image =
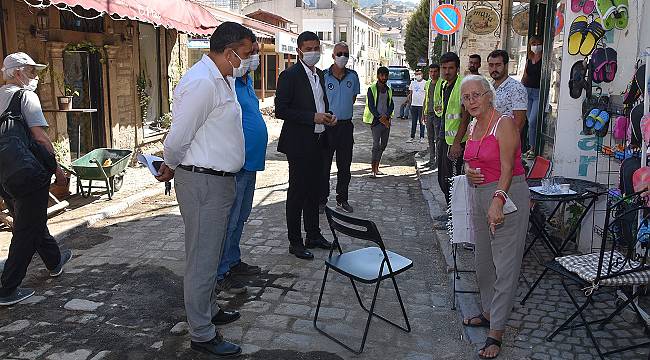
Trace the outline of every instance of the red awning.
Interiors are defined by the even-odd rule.
[[[51,3],[56,4],[65,4],[71,6],[80,6],[86,9],[93,9],[97,11],[131,19],[149,23],[159,26],[176,29],[182,32],[201,34],[211,34],[220,23],[209,11],[200,5],[186,0],[52,0]]]

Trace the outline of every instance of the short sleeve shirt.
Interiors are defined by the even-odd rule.
[[[21,110],[26,122],[29,127],[47,127],[49,126],[43,114],[40,101],[37,94],[28,90],[24,92],[21,104]],[[1,113],[5,112],[9,106],[14,94],[22,88],[12,84],[1,86],[0,89],[0,109]]]
[[[497,111],[504,115],[513,116],[513,112],[520,110],[527,111],[527,93],[525,87],[519,81],[509,76],[496,90],[496,96],[495,103]]]
[[[424,80],[420,81],[412,81],[409,88],[413,92],[412,97],[411,106],[423,106],[424,104],[426,94],[425,90],[426,82],[427,81]]]
[[[357,73],[352,70],[346,69],[344,77],[340,80],[334,76],[334,74],[328,69],[324,71],[325,85],[329,104],[329,108],[337,118],[338,121],[352,119],[353,115],[353,98],[359,94],[360,94],[360,82]]]

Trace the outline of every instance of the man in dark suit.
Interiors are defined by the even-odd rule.
[[[319,185],[321,180],[322,164],[321,149],[327,145],[324,134],[325,126],[332,126],[336,124],[336,117],[330,112],[325,87],[323,72],[314,66],[319,62],[321,51],[319,38],[315,33],[307,31],[300,34],[297,41],[299,61],[294,65],[280,74],[278,81],[275,100],[276,117],[284,121],[278,144],[278,151],[286,154],[289,165],[289,185],[286,206],[288,236],[290,243],[289,252],[302,259],[313,259],[313,254],[306,248],[317,248],[330,249],[332,245],[322,236],[319,226],[318,204],[319,200]],[[304,220],[304,227],[306,234],[306,240],[304,245],[300,228],[302,216]]]

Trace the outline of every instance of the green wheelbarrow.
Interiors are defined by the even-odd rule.
[[[106,190],[110,199],[112,199],[113,194],[121,188],[126,167],[128,166],[132,152],[131,150],[104,148],[98,148],[77,159],[70,164],[72,169],[62,166],[65,170],[76,176],[77,180],[77,193],[81,192],[82,196],[86,198],[90,197],[93,189],[101,189]],[[94,186],[92,181],[103,181],[106,186]],[[88,185],[84,185],[82,181],[88,181]]]

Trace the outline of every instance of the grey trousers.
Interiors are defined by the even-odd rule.
[[[184,302],[192,340],[200,342],[208,341],[215,337],[216,331],[215,327],[211,322],[212,317],[220,310],[216,300],[215,288],[217,280],[217,272],[223,250],[230,210],[235,198],[236,190],[236,181],[234,177],[224,177],[212,175],[195,173],[177,168],[175,174],[175,182],[176,194],[185,227],[185,252],[186,256],[184,280]]]
[[[390,133],[390,128],[380,123],[372,126],[371,129],[373,141],[372,152],[372,162],[379,162],[381,159],[383,153],[387,146]]]
[[[476,234],[475,258],[476,264],[476,271],[483,311],[490,314],[490,329],[495,330],[504,330],[514,303],[524,249],[529,217],[529,189],[524,176],[513,177],[508,195],[515,204],[518,210],[505,216],[504,223],[496,228],[495,236],[491,235],[488,225],[487,213],[497,186],[497,182],[470,188],[470,200],[474,210],[472,221]]]
[[[437,152],[436,147],[436,142],[437,136],[435,122],[436,121],[435,116],[431,115],[427,115],[426,118],[427,120],[426,125],[426,129],[428,142],[429,156],[430,160],[429,161],[432,166],[436,163],[436,156]]]

